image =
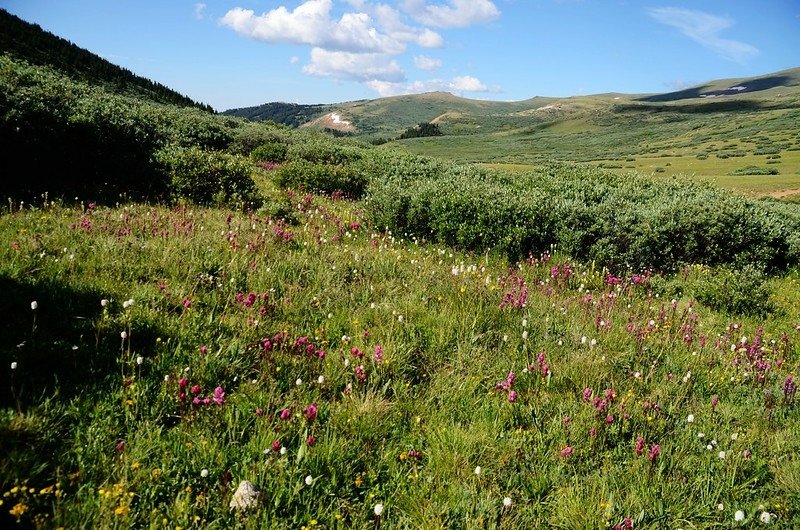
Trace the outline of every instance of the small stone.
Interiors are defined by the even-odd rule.
[[[250,481],[244,480],[240,482],[240,483],[231,500],[229,505],[232,510],[242,510],[242,511],[254,508],[258,505],[261,494]]]

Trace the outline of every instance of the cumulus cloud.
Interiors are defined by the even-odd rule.
[[[426,56],[419,55],[414,57],[414,63],[417,68],[423,70],[428,71],[432,71],[436,70],[442,66],[442,61],[438,59],[431,58]]]
[[[498,17],[500,12],[491,0],[449,0],[444,4],[430,4],[423,0],[403,0],[402,9],[408,13],[415,19],[425,25],[444,28],[466,27],[474,24],[488,21]]]
[[[720,37],[720,33],[734,24],[733,20],[727,17],[713,15],[704,12],[672,7],[652,8],[648,12],[651,17],[661,23],[675,28],[688,37],[725,58],[733,61],[742,62],[759,54],[759,50],[752,45],[739,41]]]
[[[228,11],[219,22],[224,25],[247,37],[270,43],[279,43],[302,44],[342,51],[398,54],[405,51],[405,44],[379,31],[367,13],[344,13],[339,20],[333,20],[330,15],[333,0],[308,0],[291,11],[282,6],[260,15],[251,10],[237,7]]]
[[[305,73],[316,76],[352,79],[364,82],[375,81],[397,83],[405,80],[405,75],[401,67],[394,61],[384,54],[374,53],[357,53],[337,51],[331,51],[320,48],[314,48],[311,52],[311,62],[302,68]]]
[[[436,91],[445,91],[460,95],[465,92],[486,92],[495,91],[488,88],[485,84],[475,77],[469,76],[464,76],[460,77],[455,77],[449,80],[438,79],[420,80],[408,83],[373,80],[366,82],[367,86],[378,93],[382,97],[422,93]]]
[[[292,9],[282,5],[261,13],[241,7],[230,9],[218,22],[246,37],[266,43],[303,45],[311,47],[310,60],[301,70],[308,75],[356,81],[365,84],[383,95],[441,90],[453,92],[483,92],[491,90],[478,79],[470,76],[456,77],[449,80],[434,79],[407,83],[405,72],[396,59],[407,51],[409,45],[429,49],[445,46],[443,35],[431,28],[448,28],[463,27],[495,18],[500,14],[493,2],[488,0],[441,0],[437,3],[424,0],[403,0],[382,3],[378,0],[343,0],[335,4],[333,0],[302,0]],[[419,70],[432,71],[442,68],[442,61],[423,55],[415,55],[414,64]],[[296,65],[301,60],[295,55],[288,60]]]

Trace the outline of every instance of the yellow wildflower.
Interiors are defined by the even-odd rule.
[[[25,514],[29,509],[27,505],[23,503],[17,503],[9,512],[12,516],[18,518]]]

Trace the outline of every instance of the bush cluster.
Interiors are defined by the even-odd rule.
[[[545,251],[553,245],[574,256],[592,260],[613,270],[652,268],[665,271],[675,270],[685,263],[754,265],[766,270],[782,268],[798,261],[797,244],[792,238],[800,229],[800,219],[776,208],[708,186],[657,180],[639,176],[620,176],[590,168],[559,164],[513,177],[472,167],[420,160],[417,170],[402,171],[398,157],[381,170],[374,169],[367,202],[374,224],[391,231],[453,244],[468,250],[480,251],[495,249],[515,258]],[[413,166],[414,160],[406,157],[405,162]]]
[[[43,67],[35,67],[6,56],[0,56],[0,142],[3,146],[0,162],[0,170],[5,177],[0,184],[0,194],[19,198],[30,198],[46,192],[53,196],[87,196],[96,200],[115,201],[122,196],[131,199],[159,199],[174,195],[175,190],[170,188],[170,175],[163,172],[155,153],[168,146],[214,150],[226,149],[232,142],[241,122],[212,115],[198,109],[159,104],[143,99],[113,93],[102,87],[90,86]]]
[[[225,153],[203,150],[197,147],[186,148],[171,146],[157,152],[155,158],[168,178],[169,187],[175,198],[183,198],[202,205],[242,203],[253,201],[256,195],[254,182],[250,176],[252,168],[245,159]]]

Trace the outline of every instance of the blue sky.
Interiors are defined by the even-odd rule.
[[[113,0],[0,0],[0,7],[127,68],[222,110],[274,101],[305,103],[331,103],[407,93],[441,90],[476,99],[521,100],[539,95],[560,97],[608,92],[642,93],[667,92],[713,79],[758,75],[800,66],[800,0],[337,0]]]

